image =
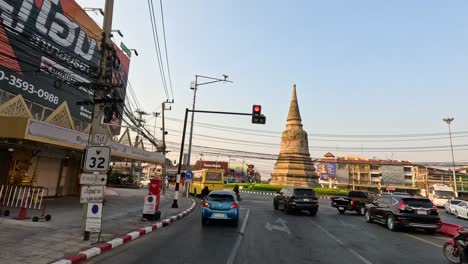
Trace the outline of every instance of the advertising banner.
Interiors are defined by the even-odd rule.
[[[336,179],[336,163],[321,162],[317,162],[316,165],[316,170],[317,174],[319,177],[319,182],[329,182],[330,180],[335,181]]]
[[[229,172],[228,167],[228,162],[216,161],[208,161],[198,160],[195,165],[197,168],[198,169],[219,169],[224,171],[226,175]]]
[[[72,117],[85,122],[91,122],[92,112],[92,105],[77,105],[78,101],[93,100],[93,92],[88,83],[95,83],[98,78],[102,32],[100,28],[74,0],[1,0],[0,6],[0,89],[14,94],[20,94],[25,98],[35,103],[54,110],[63,102],[67,102]],[[129,60],[119,48],[114,44],[115,53],[112,71],[113,82],[117,81],[119,85],[109,94],[115,99],[124,99],[129,67]],[[114,115],[113,123],[121,124],[122,106],[111,108]],[[115,126],[111,129],[114,134],[119,134],[120,126]]]

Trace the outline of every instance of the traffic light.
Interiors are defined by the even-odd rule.
[[[257,124],[265,124],[266,122],[266,118],[265,116],[261,114],[261,105],[253,105],[252,112],[252,123]]]

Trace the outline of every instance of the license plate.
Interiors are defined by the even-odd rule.
[[[427,211],[425,210],[417,210],[417,214],[426,215],[427,215]]]
[[[311,200],[307,199],[303,199],[303,201],[307,201],[307,202]]]
[[[339,210],[344,210],[344,207],[338,207]]]
[[[214,212],[213,217],[218,218],[224,218],[225,216],[225,214],[221,213],[215,213]]]

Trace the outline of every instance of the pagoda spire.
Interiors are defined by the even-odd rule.
[[[293,87],[289,110],[287,120],[287,125],[290,124],[301,124],[302,119],[300,114],[299,107],[297,99],[296,90],[296,84],[294,84]]]

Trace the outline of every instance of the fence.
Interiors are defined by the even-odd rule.
[[[15,208],[20,208],[19,214],[15,219],[21,220],[29,218],[27,215],[27,210],[30,209],[37,210],[41,211],[41,215],[33,217],[33,221],[36,222],[40,219],[44,219],[48,221],[51,219],[51,215],[44,215],[46,206],[43,199],[44,197],[48,196],[48,189],[43,187],[33,186],[4,185],[3,184],[0,188],[0,213],[6,216],[10,216],[10,209]]]

